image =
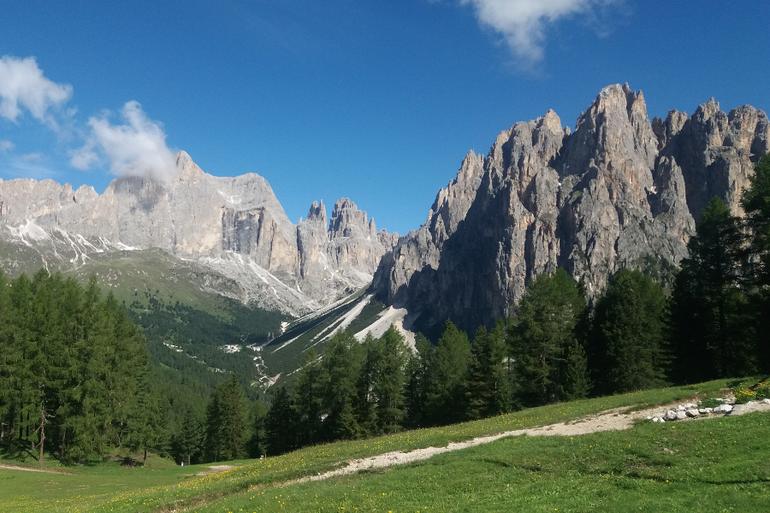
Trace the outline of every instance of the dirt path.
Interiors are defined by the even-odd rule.
[[[667,405],[629,412],[629,407],[614,409],[587,416],[575,421],[558,423],[539,427],[514,430],[487,436],[478,437],[462,442],[451,443],[444,447],[429,447],[406,452],[396,451],[360,459],[350,460],[346,466],[327,472],[286,482],[280,486],[287,486],[307,482],[319,481],[369,470],[386,468],[425,460],[437,455],[486,444],[505,438],[520,436],[573,436],[608,431],[619,431],[631,428],[636,421],[649,417],[672,407],[676,408],[676,404]]]
[[[18,466],[14,465],[0,464],[0,470],[9,470],[30,472],[37,473],[58,474],[71,475],[71,473],[64,471],[57,470],[36,468],[30,467]]]
[[[197,473],[196,476],[203,476],[218,473],[237,468],[237,466],[222,464],[224,465],[214,465],[208,466],[206,470]]]

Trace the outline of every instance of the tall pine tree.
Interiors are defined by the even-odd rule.
[[[738,219],[731,215],[728,207],[719,198],[714,198],[703,212],[696,234],[688,244],[689,256],[681,262],[681,269],[676,278],[671,300],[671,322],[673,347],[675,352],[675,369],[673,376],[678,382],[693,382],[722,377],[747,375],[755,371],[756,351],[748,301],[744,285],[744,274],[748,264],[743,235]]]
[[[526,406],[545,404],[565,398],[564,370],[576,343],[576,329],[586,308],[585,301],[576,282],[562,269],[557,269],[554,273],[540,275],[525,294],[511,323],[508,334],[508,339],[513,360],[513,376],[517,401]]]
[[[247,431],[245,398],[240,384],[235,376],[231,376],[214,391],[210,400],[207,411],[206,449],[209,459],[214,461],[235,459],[245,455],[245,446]]]
[[[612,277],[603,296],[597,301],[590,340],[589,362],[599,391],[603,393],[623,392],[658,386],[665,383],[670,359],[667,343],[667,332],[665,324],[666,300],[662,287],[640,271],[621,270]]]
[[[465,409],[464,385],[471,354],[470,343],[466,334],[458,329],[453,323],[448,322],[436,346],[427,356],[427,373],[425,387],[424,415],[428,424],[444,424],[459,421],[464,417]]]
[[[752,271],[750,291],[755,329],[757,336],[759,363],[763,371],[770,372],[770,155],[764,155],[757,164],[749,187],[744,193],[742,205],[746,215],[746,222],[749,229]]]
[[[465,384],[466,417],[476,419],[498,414],[508,411],[511,406],[511,383],[508,364],[508,351],[505,339],[505,332],[503,324],[499,324],[491,333],[484,328],[480,328],[475,337],[471,349],[471,359]]]

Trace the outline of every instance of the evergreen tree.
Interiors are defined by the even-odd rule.
[[[744,193],[742,205],[746,215],[746,223],[750,233],[751,271],[751,281],[749,289],[753,318],[753,323],[757,337],[759,364],[763,371],[770,372],[770,155],[766,155],[758,161],[749,187]]]
[[[0,280],[0,441],[10,454],[22,451],[35,453],[42,464],[47,454],[53,454],[65,462],[84,461],[101,458],[109,448],[127,446],[137,430],[144,433],[143,449],[155,448],[161,444],[138,419],[140,404],[152,401],[154,393],[150,386],[142,384],[147,374],[148,365],[145,338],[128,319],[125,310],[113,298],[102,299],[93,279],[85,289],[72,279],[43,271],[36,274],[32,280],[23,275],[11,281]],[[161,430],[152,427],[153,434]]]
[[[589,364],[594,374],[594,379],[601,393],[623,392],[658,386],[665,383],[669,360],[665,325],[666,301],[662,288],[650,278],[638,271],[622,270],[612,277],[606,291],[596,304],[590,343]]]
[[[565,398],[564,368],[576,340],[576,330],[585,310],[585,301],[575,281],[562,269],[557,269],[554,273],[540,275],[525,294],[511,323],[508,334],[508,339],[513,361],[513,377],[517,402],[528,406],[544,404]]]
[[[390,433],[400,430],[404,416],[404,399],[405,367],[407,355],[404,338],[392,325],[377,343],[380,347],[379,354],[379,363],[372,387],[372,391],[376,401],[376,433]]]
[[[405,411],[405,425],[409,427],[416,427],[425,425],[426,421],[425,411],[427,382],[429,371],[428,363],[432,357],[433,347],[424,335],[417,333],[415,340],[416,354],[411,355],[408,360],[406,368]]]
[[[508,368],[508,354],[504,328],[501,323],[490,333],[483,327],[478,330],[471,347],[472,354],[465,387],[466,418],[476,419],[493,415],[508,411],[511,406],[511,392]]]
[[[380,372],[381,363],[381,347],[371,335],[368,333],[363,343],[365,353],[362,365],[358,377],[356,385],[356,398],[355,411],[358,424],[364,434],[372,434],[377,432],[377,411],[376,407],[377,403],[374,388],[377,379]]]
[[[351,333],[344,331],[336,334],[327,345],[323,360],[324,374],[326,378],[323,396],[323,406],[327,416],[324,422],[325,439],[331,440],[355,438],[361,434],[361,428],[358,423],[355,410],[357,380],[362,364],[363,353],[360,346]]]
[[[185,411],[181,425],[179,429],[172,438],[172,451],[177,461],[186,465],[189,465],[200,461],[203,453],[205,434],[203,424],[190,408]]]
[[[325,369],[316,355],[312,351],[308,356],[304,365],[298,375],[294,391],[294,405],[297,416],[299,444],[303,446],[317,443],[323,440],[324,434],[323,420],[327,413],[324,408],[325,394],[327,389],[328,377]]]
[[[749,314],[750,310],[743,283],[747,260],[744,248],[744,238],[738,221],[720,199],[714,198],[703,212],[696,234],[688,243],[689,257],[681,261],[681,269],[676,279],[671,301],[671,325],[675,356],[675,378],[681,382],[691,382],[722,377],[748,375],[755,371],[756,351]]]
[[[573,340],[565,349],[565,357],[560,381],[561,385],[560,400],[572,400],[587,397],[591,389],[587,357],[584,347],[578,340]]]
[[[464,385],[471,353],[470,345],[467,335],[461,331],[452,323],[448,322],[434,350],[430,352],[427,361],[427,373],[425,387],[425,418],[428,424],[443,424],[458,421],[463,418],[465,410],[464,405]]]
[[[248,448],[249,456],[253,458],[258,458],[267,454],[268,450],[268,441],[266,429],[266,420],[268,409],[263,402],[259,400],[255,402],[252,413],[252,421],[253,431],[248,444]]]
[[[245,400],[241,386],[235,376],[231,376],[214,391],[207,410],[206,448],[209,459],[214,461],[235,459],[245,455],[246,419]]]
[[[298,423],[291,395],[285,386],[281,386],[276,391],[273,397],[272,402],[264,422],[268,454],[273,455],[281,454],[292,450],[298,447],[297,438]]]
[[[6,446],[7,441],[13,437],[12,425],[14,416],[14,404],[15,374],[20,366],[20,356],[17,348],[13,341],[13,330],[10,323],[4,322],[12,316],[9,292],[9,286],[5,276],[0,270],[0,322],[0,360],[0,446]]]

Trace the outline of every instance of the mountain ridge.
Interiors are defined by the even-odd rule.
[[[590,299],[599,294],[611,273],[625,266],[667,275],[687,253],[686,245],[702,210],[713,195],[722,198],[736,215],[741,215],[740,195],[747,185],[757,158],[769,151],[770,127],[766,113],[748,105],[723,113],[714,99],[703,104],[691,115],[672,110],[665,119],[649,118],[643,93],[617,83],[604,88],[579,118],[574,130],[564,127],[553,109],[533,121],[520,122],[499,133],[485,158],[469,151],[453,181],[439,191],[423,225],[400,240],[382,259],[374,278],[372,290],[383,303],[408,309],[413,329],[434,332],[449,318],[469,331],[511,314],[526,287],[536,276],[562,266],[581,283]]]
[[[241,284],[241,301],[297,316],[317,309],[368,285],[381,255],[395,243],[396,236],[384,230],[377,231],[375,222],[346,197],[337,201],[328,224],[323,203],[313,203],[309,218],[292,223],[266,180],[255,172],[233,177],[216,177],[201,170],[185,151],[176,155],[177,175],[168,182],[136,177],[116,178],[100,195],[90,186],[73,187],[50,180],[21,179],[0,181],[0,238],[38,252],[45,267],[64,269],[80,266],[95,253],[157,248],[182,259],[194,261]]]

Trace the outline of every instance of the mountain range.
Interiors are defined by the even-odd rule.
[[[736,215],[741,215],[740,198],[751,176],[755,161],[770,150],[770,125],[766,113],[747,105],[725,113],[712,98],[690,114],[673,110],[663,119],[649,117],[643,93],[621,84],[604,88],[570,130],[552,109],[536,120],[518,123],[498,134],[486,156],[469,151],[454,179],[438,193],[423,225],[403,237],[377,228],[374,221],[347,198],[336,201],[329,217],[323,202],[312,203],[306,217],[295,224],[287,216],[267,181],[254,173],[231,178],[217,177],[203,172],[184,151],[177,154],[177,175],[166,182],[136,177],[117,178],[101,194],[86,185],[77,189],[48,180],[0,180],[0,267],[12,274],[43,268],[85,276],[92,274],[140,310],[158,299],[213,314],[211,318],[229,326],[223,338],[209,341],[223,353],[246,358],[229,369],[206,364],[211,372],[248,368],[252,382],[272,383],[299,367],[311,348],[319,349],[337,329],[353,329],[360,338],[369,332],[380,332],[393,321],[404,331],[434,334],[449,318],[467,331],[512,314],[527,287],[536,276],[562,266],[580,282],[590,300],[602,291],[610,274],[623,267],[641,268],[667,281],[687,251],[687,243],[708,200],[720,196]],[[257,333],[237,335],[230,324],[251,312],[271,312]],[[164,350],[203,360],[176,331],[176,338],[158,331]]]
[[[96,256],[157,248],[181,260],[195,264],[203,275],[201,287],[242,302],[296,317],[312,312],[368,285],[382,255],[396,243],[397,235],[377,230],[376,223],[347,198],[336,201],[329,222],[324,203],[312,203],[307,217],[295,225],[290,221],[267,181],[261,176],[251,173],[232,178],[215,177],[202,171],[184,151],[176,159],[177,175],[167,183],[137,176],[115,179],[101,195],[87,185],[77,189],[48,180],[13,180],[0,182],[0,222],[3,240],[23,246],[42,267],[61,270],[75,269],[86,264]],[[6,256],[5,267],[11,270],[21,262]]]

